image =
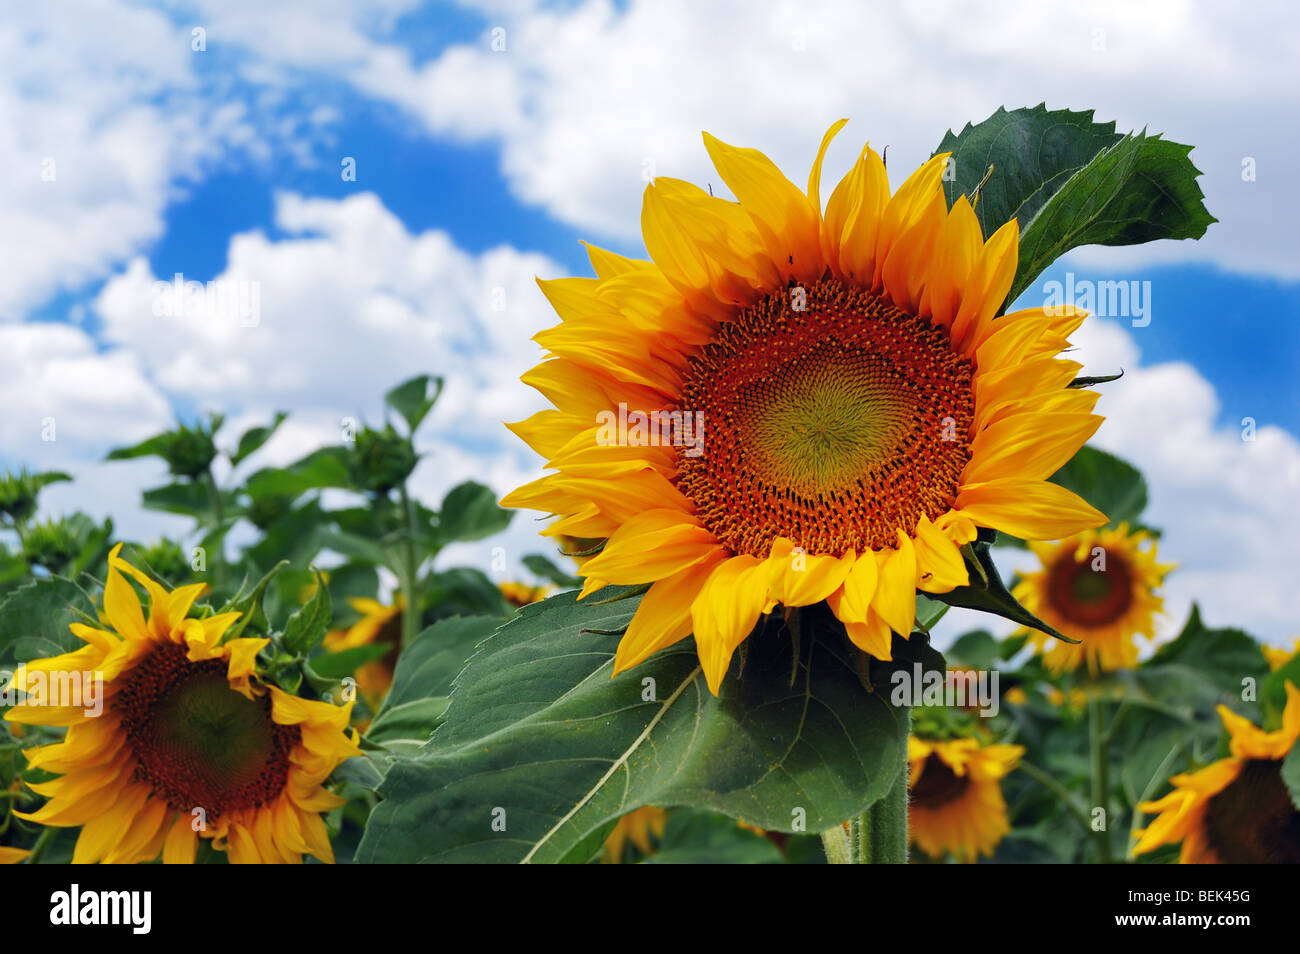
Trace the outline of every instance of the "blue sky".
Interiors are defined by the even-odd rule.
[[[827,191],[864,139],[890,144],[890,170],[914,168],[950,127],[985,117],[997,104],[1093,107],[1124,129],[1146,126],[1193,145],[1211,210],[1221,220],[1203,242],[1081,252],[1055,265],[1021,300],[1036,305],[1047,280],[1150,282],[1153,320],[1137,329],[1125,319],[1096,318],[1078,343],[1090,374],[1125,365],[1126,379],[1108,387],[1099,442],[1144,466],[1183,581],[1170,584],[1170,619],[1200,598],[1214,623],[1241,622],[1274,640],[1298,629],[1279,599],[1254,596],[1256,580],[1283,592],[1297,524],[1283,505],[1300,491],[1300,258],[1290,222],[1300,207],[1288,168],[1297,145],[1295,56],[1300,40],[1282,5],[1264,5],[1245,23],[1206,4],[1100,5],[1082,12],[940,3],[870,21],[852,4],[777,5],[495,2],[421,5],[406,0],[77,4],[70,0],[17,14],[0,28],[0,57],[15,64],[0,93],[14,137],[0,148],[6,167],[33,172],[0,190],[16,213],[0,245],[12,267],[0,310],[0,398],[14,411],[0,428],[0,463],[71,469],[79,481],[50,494],[50,508],[112,513],[126,532],[147,536],[175,526],[135,508],[134,497],[162,476],[148,464],[100,465],[106,448],[143,437],[175,415],[218,405],[249,424],[282,407],[295,415],[262,460],[281,463],[334,438],[339,416],[356,411],[377,417],[381,390],[412,372],[447,373],[448,393],[424,440],[430,456],[417,476],[420,493],[431,498],[470,475],[506,489],[536,474],[538,462],[499,425],[538,406],[516,379],[538,353],[527,337],[553,320],[531,278],[590,273],[580,239],[639,256],[638,207],[647,172],[718,185],[698,137],[701,129],[767,151],[800,184],[822,130],[841,115],[853,118],[827,158]],[[266,322],[252,331],[161,324],[148,314],[148,289],[178,272],[198,281],[240,276],[262,283]],[[514,554],[538,548],[522,518],[508,537]],[[1242,417],[1255,418],[1262,439],[1246,446],[1237,434]],[[41,443],[35,421],[58,418],[60,441]],[[37,181],[45,158],[58,161],[57,181]],[[357,181],[341,180],[342,157],[356,159]],[[1257,179],[1242,179],[1243,157],[1258,163]],[[190,49],[195,27],[205,30],[206,51]]]

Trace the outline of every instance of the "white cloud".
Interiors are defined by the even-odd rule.
[[[517,197],[544,207],[556,218],[616,239],[635,240],[645,171],[720,185],[700,145],[700,130],[767,151],[801,185],[820,134],[840,115],[854,118],[826,167],[844,170],[864,138],[890,147],[891,169],[909,171],[928,155],[946,129],[982,119],[1000,105],[1096,108],[1099,120],[1116,119],[1121,130],[1147,128],[1193,146],[1210,208],[1222,220],[1201,243],[1163,243],[1122,252],[1124,263],[1176,259],[1210,260],[1238,270],[1300,276],[1288,225],[1300,209],[1288,172],[1299,141],[1295,124],[1283,120],[1300,102],[1294,71],[1300,31],[1283,4],[1259,4],[1248,16],[1223,5],[1184,2],[1053,5],[1027,1],[990,7],[954,1],[891,7],[888,16],[870,5],[827,2],[803,4],[691,3],[686,0],[634,0],[625,6],[589,0],[556,11],[529,4],[484,6],[506,29],[506,50],[493,51],[490,32],[417,68],[401,51],[384,46],[349,75],[364,91],[404,105],[437,134],[500,141],[503,170]],[[1257,162],[1258,180],[1242,182],[1242,160],[1249,155]]]
[[[231,143],[250,137],[242,106],[209,102],[201,96],[192,73],[189,33],[158,12],[120,3],[54,3],[15,5],[0,24],[0,60],[7,65],[0,83],[0,165],[7,173],[0,181],[0,203],[6,210],[5,227],[0,233],[0,255],[6,263],[6,280],[0,287],[0,319],[14,319],[58,292],[103,277],[109,268],[162,233],[164,209],[180,181],[191,178]]]
[[[276,198],[275,225],[288,235],[274,240],[259,231],[231,237],[226,266],[212,281],[255,288],[261,315],[254,326],[250,311],[223,311],[218,300],[198,299],[194,309],[168,291],[163,310],[182,301],[172,315],[157,315],[158,279],[142,258],[107,282],[91,306],[112,353],[137,356],[146,374],[170,395],[233,412],[227,428],[228,444],[246,427],[265,422],[277,408],[291,411],[292,416],[261,452],[242,466],[244,473],[265,465],[282,465],[321,445],[339,443],[342,419],[350,416],[376,424],[382,418],[382,393],[413,374],[444,374],[445,389],[416,444],[426,456],[413,478],[414,493],[434,506],[452,485],[471,478],[488,484],[501,493],[541,474],[540,461],[501,425],[541,406],[541,399],[517,379],[542,356],[531,336],[556,321],[535,283],[535,277],[559,275],[561,268],[544,256],[502,247],[471,256],[456,246],[445,232],[412,233],[372,193],[336,201],[285,193]],[[512,571],[519,556],[540,546],[528,516],[521,514],[509,536],[490,545],[506,546]],[[474,549],[487,568],[490,546]]]
[[[225,269],[213,279],[213,288],[239,289],[256,308],[223,308],[220,299],[196,298],[194,306],[173,307],[178,297],[160,288],[146,261],[137,259],[106,283],[93,303],[105,341],[132,352],[170,394],[229,407],[269,411],[277,407],[327,414],[336,431],[341,417],[361,413],[377,419],[381,394],[398,381],[419,373],[445,373],[449,381],[438,411],[444,427],[468,439],[524,410],[530,393],[517,379],[541,354],[529,337],[554,320],[533,279],[558,274],[561,268],[544,256],[503,247],[470,256],[440,230],[413,234],[370,192],[335,201],[283,193],[276,198],[275,225],[290,235],[276,241],[257,231],[231,237]]]
[[[1243,428],[1219,425],[1219,403],[1213,387],[1194,367],[1178,361],[1143,366],[1133,333],[1111,320],[1092,318],[1073,337],[1077,350],[1070,356],[1084,364],[1086,374],[1107,374],[1123,368],[1125,377],[1102,386],[1098,412],[1107,417],[1092,442],[1136,465],[1147,479],[1150,500],[1142,520],[1164,532],[1158,544],[1161,561],[1179,564],[1164,586],[1165,613],[1157,628],[1158,640],[1176,636],[1196,601],[1208,626],[1238,626],[1269,642],[1289,645],[1300,631],[1294,608],[1295,540],[1300,538],[1300,516],[1293,503],[1300,498],[1300,443],[1287,431],[1270,425],[1257,428],[1254,441],[1242,440]],[[1015,625],[974,612],[954,610],[936,628],[936,642],[942,646],[967,629],[984,628],[1005,636]],[[1004,573],[1033,569],[1033,556],[1014,550],[999,551],[997,560]]]

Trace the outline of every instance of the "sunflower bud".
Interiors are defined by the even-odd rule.
[[[400,485],[413,470],[419,459],[409,439],[400,435],[389,425],[382,430],[363,428],[357,433],[349,458],[349,468],[353,482],[360,489],[382,494]]]
[[[78,556],[82,548],[82,542],[70,526],[63,520],[52,521],[36,524],[29,528],[23,540],[23,555],[29,565],[43,567],[53,573],[61,573]]]
[[[206,473],[216,454],[212,433],[201,426],[190,428],[183,425],[169,434],[161,455],[165,459],[172,474],[183,477],[194,478]]]
[[[39,492],[45,486],[51,483],[70,480],[67,475],[53,472],[32,474],[24,470],[16,474],[7,472],[0,480],[0,513],[17,523],[24,523],[35,514]]]

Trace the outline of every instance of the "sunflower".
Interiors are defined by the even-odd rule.
[[[545,599],[552,588],[543,584],[535,586],[520,582],[505,582],[500,584],[500,590],[503,596],[510,605],[517,608]]]
[[[15,864],[20,863],[32,853],[28,850],[5,846],[0,846],[0,864]]]
[[[402,619],[405,603],[401,594],[397,594],[393,605],[388,606],[374,599],[364,597],[350,598],[347,603],[361,616],[350,628],[334,630],[327,633],[322,645],[330,652],[340,652],[362,646],[381,644],[390,646],[390,652],[381,658],[369,661],[358,667],[354,675],[358,690],[369,707],[373,710],[378,708],[391,686],[401,642]]]
[[[1282,764],[1300,736],[1300,691],[1289,680],[1286,684],[1287,700],[1280,729],[1267,733],[1222,705],[1217,708],[1230,738],[1229,756],[1192,773],[1172,777],[1173,790],[1161,799],[1138,804],[1137,810],[1157,815],[1146,828],[1133,832],[1139,839],[1133,851],[1139,854],[1182,840],[1180,863],[1300,863],[1300,814],[1281,775]]]
[[[620,817],[605,841],[602,851],[602,863],[622,863],[626,847],[629,842],[644,856],[652,854],[663,834],[667,818],[667,810],[654,806],[646,806],[632,811]]]
[[[1048,668],[1056,673],[1077,669],[1085,660],[1093,673],[1134,667],[1138,660],[1137,634],[1150,639],[1154,634],[1155,616],[1162,610],[1163,600],[1155,594],[1174,565],[1158,563],[1154,538],[1146,531],[1131,532],[1125,523],[1117,527],[1084,532],[1052,544],[1030,543],[1041,568],[1025,576],[1012,591],[1024,607],[1065,635],[1082,641],[1072,645],[1026,629],[1041,649],[1050,641],[1043,658]]]
[[[321,813],[344,803],[321,785],[340,762],[361,752],[345,734],[351,708],[300,699],[257,681],[254,664],[266,638],[221,638],[240,613],[223,613],[197,619],[187,615],[206,584],[187,585],[169,592],[120,557],[120,543],[110,552],[100,628],[74,622],[70,630],[87,645],[69,653],[27,663],[15,676],[12,685],[29,696],[6,712],[6,719],[22,723],[69,727],[62,742],[25,750],[28,765],[59,777],[29,787],[49,799],[40,810],[18,816],[51,826],[82,826],[74,852],[73,863],[163,861],[193,863],[201,836],[236,862],[300,862],[305,853],[328,862],[334,858]],[[45,697],[41,686],[64,674],[77,676],[81,685],[102,684],[100,712]],[[150,596],[147,618],[137,593],[122,573],[132,576]]]
[[[910,802],[909,817],[911,839],[926,855],[938,859],[950,853],[962,862],[973,863],[982,855],[989,856],[1010,828],[1000,780],[1013,769],[1025,751],[1021,746],[997,744],[983,746],[975,738],[958,738],[950,741],[928,740],[910,736],[908,745]]]
[[[1271,671],[1276,671],[1300,654],[1300,638],[1297,638],[1291,649],[1266,645],[1261,647],[1269,667]]]
[[[735,651],[765,612],[827,601],[857,647],[888,660],[892,633],[911,634],[917,589],[940,593],[969,582],[960,548],[988,526],[1028,539],[1056,538],[1104,523],[1105,517],[1068,490],[1046,480],[1096,431],[1095,393],[1068,387],[1081,365],[1056,357],[1084,316],[1072,309],[1032,309],[998,317],[1016,271],[1018,227],[1013,219],[985,242],[971,203],[962,196],[948,209],[941,185],[947,154],[933,157],[891,195],[882,159],[867,147],[821,209],[821,161],[842,120],[825,135],[804,193],[757,150],[736,148],[705,135],[706,149],[738,202],[725,201],[683,181],[658,177],[643,195],[642,230],[650,262],[589,248],[596,277],[539,282],[562,322],[536,339],[550,354],[523,378],[555,405],[510,427],[556,471],[511,493],[502,503],[558,515],[543,534],[606,539],[603,551],[581,564],[585,596],[605,584],[651,584],[617,650],[616,674],[694,632],[703,671],[715,695]]]

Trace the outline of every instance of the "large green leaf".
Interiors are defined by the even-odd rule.
[[[1223,693],[1240,697],[1245,679],[1250,678],[1260,683],[1268,671],[1267,663],[1258,643],[1243,631],[1231,628],[1210,629],[1203,623],[1198,606],[1194,604],[1186,624],[1177,638],[1162,645],[1154,655],[1143,664],[1143,670],[1172,666],[1186,667],[1205,677]]]
[[[26,662],[36,658],[50,657],[81,648],[85,644],[70,632],[69,624],[75,622],[97,625],[94,603],[76,583],[59,576],[40,580],[10,591],[0,603],[0,663]]]
[[[508,526],[514,513],[501,507],[497,504],[497,495],[491,488],[473,481],[468,481],[454,487],[445,497],[440,510],[437,535],[439,545],[462,541],[475,541],[490,536],[503,530]]]
[[[1093,111],[1047,110],[1045,103],[1035,107],[1010,110],[1001,107],[982,123],[966,125],[958,135],[948,130],[935,153],[951,152],[954,174],[942,182],[949,207],[963,194],[970,198],[992,164],[994,171],[980,193],[976,213],[986,237],[1015,217],[1023,230],[1055,192],[1096,155],[1119,140],[1114,123],[1094,123]]]
[[[492,634],[501,621],[498,617],[468,616],[443,620],[425,629],[402,653],[396,665],[392,683],[381,711],[424,698],[450,696],[454,679],[461,671],[479,643]]]
[[[845,641],[804,625],[796,654],[787,635],[761,629],[747,640],[745,659],[736,658],[717,698],[706,687],[691,640],[684,641],[611,680],[617,635],[629,622],[638,603],[630,598],[588,607],[568,592],[526,607],[485,642],[456,681],[445,723],[417,756],[395,760],[380,791],[385,800],[371,814],[356,860],[375,862],[560,861],[609,820],[643,805],[704,807],[770,830],[822,830],[861,812],[886,792],[904,763],[907,715],[864,687]]]
[[[250,476],[246,484],[247,491],[252,497],[275,496],[296,496],[308,490],[330,487],[350,487],[350,481],[347,465],[346,449],[339,447],[326,447],[313,452],[285,468],[275,468],[263,469]]]
[[[952,152],[956,172],[943,183],[950,206],[961,194],[971,196],[992,165],[993,170],[979,194],[976,212],[986,236],[1014,217],[1019,221],[1021,237],[1017,272],[1007,301],[1014,301],[1048,265],[1073,248],[1091,244],[1132,245],[1159,239],[1199,238],[1216,219],[1207,212],[1196,177],[1201,174],[1189,160],[1190,147],[1142,133],[1119,135],[1112,123],[1094,123],[1092,111],[1049,111],[1043,103],[1036,107],[997,111],[981,124],[968,124],[959,135],[948,131],[935,152]]]
[[[1192,147],[1141,133],[1128,135],[1096,157],[1084,168],[1069,179],[1022,231],[1017,273],[1007,300],[1014,300],[1045,268],[1070,249],[1092,244],[1118,246],[1141,244],[1159,239],[1197,239],[1217,220],[1205,209],[1203,192],[1195,180],[1201,173],[1188,158]]]
[[[470,616],[445,619],[427,628],[402,653],[397,663],[392,684],[378,712],[365,733],[368,741],[388,744],[410,740],[423,743],[441,723],[452,691],[454,679],[461,671],[479,643],[490,635],[500,623],[499,617]]]

